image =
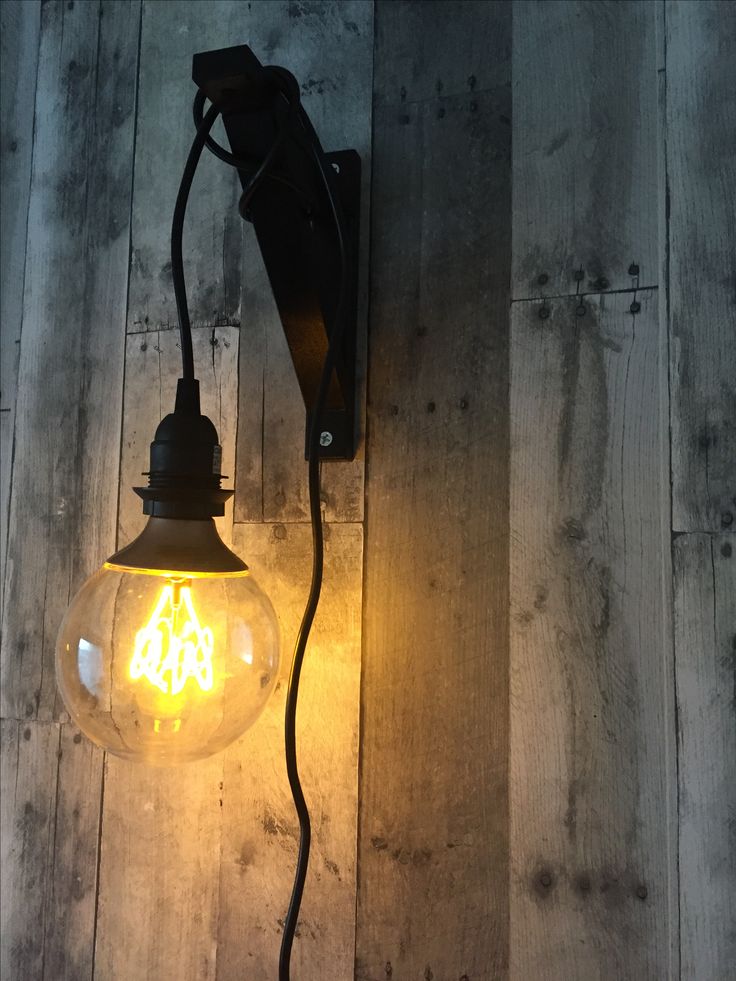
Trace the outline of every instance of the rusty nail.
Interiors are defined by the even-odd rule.
[[[552,882],[552,878],[550,874],[545,872],[540,875],[539,880],[541,885],[546,888],[550,886]]]
[[[642,884],[636,887],[636,894],[639,899],[643,900],[647,899],[648,891],[645,885]]]

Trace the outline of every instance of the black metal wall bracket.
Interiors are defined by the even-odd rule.
[[[267,178],[241,212],[254,227],[306,407],[308,432],[331,328],[335,318],[342,271],[337,232],[324,183],[306,141],[299,139],[299,126],[290,127],[272,159]],[[192,80],[219,109],[233,156],[247,165],[237,169],[244,189],[283,126],[287,107],[267,71],[246,44],[194,55]],[[356,150],[342,150],[324,154],[332,169],[329,179],[341,206],[347,231],[347,293],[346,322],[321,426],[320,459],[353,460],[357,445],[356,395],[356,348],[361,162]],[[312,128],[306,113],[300,108],[300,125]]]

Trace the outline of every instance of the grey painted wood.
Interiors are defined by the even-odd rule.
[[[540,319],[541,302],[513,304],[511,349],[511,977],[514,981],[678,977],[677,952],[675,751],[669,562],[666,349],[658,319],[656,290],[587,297],[583,316],[577,316],[578,298],[548,301],[549,317]],[[634,298],[641,311],[629,312]]]
[[[139,15],[138,3],[92,4],[47,4],[43,7],[36,96],[35,134],[26,260],[34,275],[26,277],[20,354],[3,631],[2,714],[9,718],[53,718],[58,709],[53,663],[54,638],[72,592],[114,546],[121,403],[135,88]]]
[[[736,704],[734,700],[734,658],[736,654],[736,535],[724,533],[712,536],[701,534],[677,536],[674,545],[676,667],[679,744],[679,856],[682,977],[708,981],[720,981],[730,975],[736,962],[736,934],[733,928],[733,897],[736,886],[736,830],[733,823],[736,810]]]
[[[736,25],[733,4],[713,2],[666,4],[666,146],[669,223],[667,244],[671,344],[673,526],[676,531],[715,531],[736,526],[736,355],[733,296],[736,280],[736,230],[733,219],[736,208]]]
[[[658,281],[657,217],[656,77],[655,4],[634,0],[531,0],[514,4],[513,84],[514,90],[514,234],[512,296],[519,298],[656,285]],[[631,264],[639,265],[638,277],[629,274]],[[579,283],[573,275],[581,269],[584,277]]]
[[[95,953],[95,976],[104,980],[121,978],[214,981],[216,974],[217,923],[219,910],[218,893],[223,758],[219,755],[185,767],[155,768],[107,757]]]
[[[217,951],[217,981],[238,981],[242,978],[275,978],[284,917],[292,885],[297,847],[297,822],[287,782],[283,752],[283,714],[290,659],[307,592],[311,565],[311,532],[308,524],[239,524],[234,527],[235,546],[273,601],[281,625],[283,650],[279,687],[258,722],[225,755]],[[293,956],[293,977],[340,981],[353,976],[357,858],[358,740],[360,705],[360,632],[363,538],[361,525],[340,523],[326,526],[326,558],[324,588],[303,670],[298,718],[300,770],[312,820],[313,837],[309,871]]]
[[[353,147],[362,158],[362,202],[361,271],[359,313],[359,378],[363,389],[367,295],[368,217],[371,169],[371,121],[373,37],[373,5],[363,0],[351,0],[339,4],[268,2],[253,5],[248,42],[257,54],[270,63],[286,65],[301,83],[302,100],[327,151]],[[305,411],[283,333],[256,245],[249,239],[243,273],[249,304],[243,305],[242,374],[238,446],[239,477],[242,469],[244,479],[236,491],[236,514],[239,521],[298,522],[308,520],[307,470],[304,461]],[[355,462],[323,466],[323,496],[327,521],[362,521],[364,456],[362,446]],[[360,392],[359,405],[361,414],[364,400]]]
[[[2,889],[0,907],[0,922],[2,926],[2,943],[0,947],[0,974],[5,980],[43,977],[44,933],[47,925],[45,904],[46,894],[52,885],[49,878],[49,863],[53,848],[54,815],[57,781],[57,753],[59,748],[60,726],[54,723],[45,724],[4,720],[0,724],[0,780],[3,790],[0,796],[1,824]]]
[[[434,74],[428,99],[401,102],[401,87],[424,93],[429,83],[413,80],[423,52],[439,49],[452,23],[454,7],[416,4],[413,16],[400,4],[378,3],[376,52],[369,396],[363,676],[362,693],[357,979],[451,978],[494,979],[506,977],[508,962],[508,668],[507,625],[508,471],[507,358],[510,211],[509,78],[510,6],[499,3],[477,7],[474,47],[484,58],[467,63],[467,76],[487,77],[486,59],[497,62],[489,76],[505,80],[476,92],[467,87],[450,96],[437,95]],[[419,10],[428,13],[421,31],[397,40],[394,32],[416,23]]]
[[[0,946],[0,975],[4,979],[48,979],[52,981],[79,981],[92,976],[92,943],[95,903],[100,786],[102,754],[72,726],[30,721],[3,720],[0,724],[1,748],[1,863],[0,916],[2,939]]]
[[[0,612],[2,606],[13,446],[15,401],[22,315],[25,250],[30,182],[37,61],[40,24],[40,2],[36,0],[9,0],[0,6],[0,59],[4,79],[0,91],[0,213],[2,217],[0,224]]]

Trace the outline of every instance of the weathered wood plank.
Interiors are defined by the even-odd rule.
[[[514,298],[571,294],[585,290],[624,289],[658,284],[657,204],[656,81],[655,4],[629,0],[535,0],[514,4],[513,80],[514,102],[514,243],[512,293]],[[633,263],[640,269],[636,276],[628,271]],[[584,279],[576,281],[575,272],[582,270]]]
[[[711,535],[678,535],[673,548],[675,591],[675,653],[679,739],[679,858],[682,977],[708,981],[720,981],[730,975],[736,962],[736,933],[733,927],[733,897],[736,884],[736,704],[734,700],[734,659],[736,655],[736,537],[732,534]]]
[[[58,751],[53,846],[49,861],[46,889],[43,978],[53,981],[79,981],[92,978],[93,972],[98,850],[103,758],[102,751],[87,740],[73,724],[61,725]],[[35,929],[34,921],[28,918],[25,929],[32,933]],[[34,778],[39,781],[43,779],[43,772],[36,771]]]
[[[134,188],[131,235],[132,241],[128,315],[128,331],[156,330],[178,324],[171,274],[170,235],[172,216],[180,178],[194,134],[191,107],[196,89],[190,79],[193,53],[239,43],[247,33],[252,19],[247,5],[235,0],[221,0],[215,5],[192,0],[161,3],[144,0]],[[205,151],[201,157],[188,202],[183,244],[184,266],[192,325],[239,324],[242,223],[237,210],[239,187],[236,171]],[[219,121],[212,134],[221,143],[226,139]]]
[[[0,5],[0,57],[4,81],[0,90],[0,211],[2,218],[0,225],[0,613],[1,617],[7,537],[17,375],[22,316],[25,251],[31,169],[36,73],[40,26],[40,2],[36,0],[9,0]]]
[[[2,714],[10,718],[52,718],[58,707],[53,666],[54,639],[70,595],[114,544],[120,426],[135,88],[139,17],[138,3],[46,4],[43,8],[36,100],[35,135],[27,243],[27,268],[34,270],[25,283],[6,578],[6,600],[3,625]]]
[[[363,388],[367,299],[368,209],[370,196],[373,29],[373,5],[362,0],[351,0],[338,4],[315,2],[271,2],[255,4],[249,39],[256,54],[273,64],[286,65],[301,83],[302,99],[326,151],[353,147],[362,157],[362,212],[358,342],[359,384]],[[236,488],[236,512],[239,521],[300,522],[308,520],[307,474],[304,459],[305,410],[281,326],[256,246],[250,242],[244,275],[251,294],[242,315],[249,328],[243,332],[242,360],[244,373],[239,422],[239,458],[243,458],[244,480]],[[353,463],[326,464],[323,468],[323,496],[327,521],[362,521],[364,454],[362,447]],[[284,31],[285,24],[294,24],[294,31]],[[258,289],[259,299],[252,295]]]
[[[337,523],[326,528],[326,560],[323,593],[306,660],[300,694],[298,725],[300,769],[312,819],[313,837],[310,867],[293,955],[293,976],[338,981],[352,976],[354,966],[359,713],[360,709],[360,627],[362,580],[362,526]],[[279,688],[256,725],[226,753],[223,800],[223,828],[217,966],[217,981],[276,977],[283,922],[294,876],[298,831],[283,760],[283,712],[291,654],[306,597],[311,566],[311,531],[308,525],[287,524],[265,525],[235,525],[236,546],[273,602],[281,623],[283,648]]]
[[[0,798],[2,834],[2,883],[0,909],[2,940],[0,947],[0,976],[9,980],[43,977],[44,935],[47,926],[45,902],[47,891],[51,888],[49,869],[53,840],[60,725],[4,720],[0,722],[1,748]]]
[[[481,91],[455,95],[401,103],[400,88],[424,94],[427,83],[416,79],[425,52],[439,50],[452,21],[454,5],[413,5],[382,3],[377,6],[377,36],[389,46],[376,48],[369,422],[361,752],[359,871],[356,977],[363,981],[392,978],[470,978],[481,981],[506,977],[508,962],[508,673],[507,614],[508,480],[507,349],[510,248],[510,64],[502,58],[510,43],[510,5],[498,3],[474,7],[473,46],[484,58],[464,66],[467,75],[498,80]],[[424,14],[422,35],[396,39],[393,32]]]
[[[413,102],[427,99],[472,93],[510,84],[508,65],[510,59],[511,37],[507,30],[496,33],[485,30],[489,14],[487,0],[435,0],[430,4],[420,1],[398,3],[388,0],[391,5],[391,17],[379,16],[376,20],[376,43],[378,80],[375,90],[376,104]],[[378,0],[380,8],[385,0]]]
[[[666,5],[666,142],[669,213],[668,259],[671,354],[673,527],[677,531],[714,531],[732,528],[736,519],[736,358],[733,297],[736,286],[736,230],[733,219],[736,207],[736,20],[732,4],[705,1],[697,3],[671,2]]]
[[[159,421],[173,410],[177,380],[181,374],[181,356],[178,330],[168,329],[128,334],[126,346],[125,380],[118,534],[119,546],[129,543],[141,531],[146,521],[141,502],[130,488],[147,484],[142,474],[149,466],[149,448]],[[200,387],[202,412],[212,420],[218,432],[222,448],[222,471],[228,478],[222,485],[232,487],[235,473],[235,449],[237,421],[239,328],[232,326],[192,328],[192,340]],[[226,506],[226,516],[216,519],[220,534],[227,543],[231,542],[232,504],[231,500]]]
[[[95,957],[95,977],[106,979],[128,978],[179,981],[186,979],[214,981],[216,968],[221,809],[223,757],[218,755],[202,762],[179,767],[157,769],[108,757],[106,766]]]
[[[675,864],[674,725],[669,586],[667,427],[662,372],[665,356],[658,320],[656,291],[588,297],[579,316],[577,298],[548,301],[549,317],[540,320],[541,303],[526,302],[513,305],[511,352],[511,978],[577,981],[614,978],[666,978],[678,976]],[[641,305],[638,313],[629,312],[633,299]]]

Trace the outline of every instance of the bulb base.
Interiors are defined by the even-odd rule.
[[[224,515],[226,502],[234,491],[221,488],[221,448],[215,426],[200,410],[199,383],[193,379],[179,379],[177,387],[175,410],[160,422],[150,449],[150,468],[148,472],[148,486],[133,488],[143,502],[143,512],[150,516],[170,519],[201,520]]]
[[[110,557],[104,565],[119,571],[177,575],[185,575],[189,578],[239,575],[247,574],[248,566],[222,542],[212,518],[200,520],[164,518],[151,516],[143,531],[133,542]]]

